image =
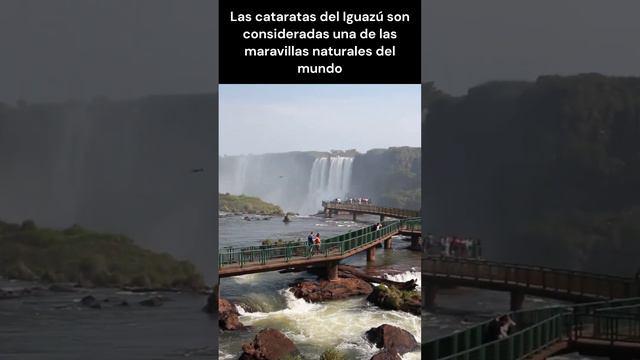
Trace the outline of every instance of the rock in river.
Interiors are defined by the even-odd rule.
[[[373,355],[370,360],[402,360],[402,359],[398,353],[394,351],[388,350],[383,350]]]
[[[243,344],[242,347],[243,352],[239,359],[242,360],[280,360],[289,357],[294,357],[301,354],[293,342],[278,330],[270,328],[267,328],[260,331],[255,337],[253,342]]]
[[[232,303],[225,299],[220,298],[218,301],[218,315],[219,325],[220,329],[225,330],[236,330],[243,329],[244,325],[239,321],[239,313],[236,308]]]
[[[376,347],[400,354],[402,354],[419,349],[419,345],[412,334],[405,330],[388,324],[384,324],[376,328],[372,328],[364,334],[370,342],[376,345]]]
[[[100,303],[94,296],[90,295],[83,297],[80,301],[80,303],[84,306],[96,309],[98,309],[102,308],[101,304]]]
[[[157,296],[156,296],[140,301],[139,304],[144,306],[153,307],[159,306],[163,305],[164,301],[164,298]]]
[[[371,285],[367,282],[358,278],[340,278],[334,281],[322,280],[300,280],[290,285],[291,287],[290,291],[298,298],[302,298],[310,302],[319,302],[329,300],[343,299],[353,296],[358,296],[367,295],[371,293],[373,289]]]
[[[414,291],[407,291],[399,290],[392,286],[379,285],[374,288],[367,298],[367,300],[383,309],[390,310],[398,310],[407,312],[419,316],[421,315],[421,293]]]

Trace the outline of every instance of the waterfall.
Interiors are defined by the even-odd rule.
[[[241,194],[259,197],[263,200],[280,206],[286,211],[293,211],[304,215],[317,212],[321,207],[321,201],[343,197],[349,192],[352,171],[353,157],[335,156],[326,156],[315,158],[308,155],[285,154],[277,154],[233,156],[220,158],[219,171],[219,192],[224,193],[228,192],[235,195]]]
[[[353,157],[332,156],[334,157],[323,157],[315,159],[312,167],[309,182],[307,198],[301,212],[307,214],[314,213],[320,209],[322,200],[330,200],[336,198],[342,198],[348,194],[350,185],[353,160]]]

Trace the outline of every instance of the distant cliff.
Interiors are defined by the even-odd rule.
[[[416,209],[420,209],[421,159],[420,148],[399,147],[386,149],[377,149],[361,154],[353,150],[325,152],[294,152],[258,155],[236,156],[224,156],[219,159],[220,192],[257,196],[266,201],[277,204],[286,211],[317,211],[321,206],[321,202],[338,196],[371,198],[375,203],[386,206]]]
[[[575,76],[542,76],[534,82],[492,82],[470,89],[467,95],[458,97],[440,95],[428,103],[428,114],[423,125],[423,142],[425,146],[425,171],[430,175],[424,179],[424,213],[432,230],[436,232],[466,234],[483,238],[487,255],[509,260],[631,275],[636,270],[640,244],[640,143],[640,78],[605,77],[594,73]]]
[[[371,197],[375,203],[387,206],[419,210],[421,205],[421,149],[413,147],[393,147],[388,149],[375,149],[355,156],[353,167],[352,188],[354,193]]]

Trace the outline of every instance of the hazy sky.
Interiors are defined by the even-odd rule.
[[[0,0],[0,101],[13,103],[20,98],[30,101],[55,101],[104,95],[115,98],[128,98],[154,94],[212,92],[216,89],[218,65],[217,51],[218,1],[212,0]],[[435,81],[438,87],[455,94],[465,93],[468,87],[494,79],[533,79],[541,74],[572,74],[582,72],[598,72],[617,75],[640,75],[640,20],[640,0],[422,0],[423,16],[422,81]]]
[[[374,148],[386,148],[392,146],[420,146],[420,85],[221,85],[219,89],[219,155],[257,154],[277,152],[314,150],[320,151],[356,149],[362,152]]]
[[[12,103],[21,98],[31,102],[91,98],[98,95],[105,95],[112,98],[130,98],[153,94],[169,94],[215,92],[217,79],[217,1],[207,0],[0,0],[0,101]]]
[[[464,94],[469,87],[491,80],[533,80],[540,74],[573,74],[583,72],[597,72],[614,75],[640,75],[640,1],[631,0],[429,0],[422,2],[423,45],[422,49],[423,81],[435,81],[436,86],[454,94]]]

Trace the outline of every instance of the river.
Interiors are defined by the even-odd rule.
[[[201,310],[207,296],[191,293],[134,293],[113,289],[75,289],[75,292],[38,291],[36,296],[0,300],[0,360],[49,360],[88,359],[97,360],[128,359],[155,360],[192,358],[197,359],[211,359],[216,357],[215,341],[214,337],[218,330],[217,322]],[[139,302],[154,295],[162,295],[168,299],[160,307],[143,307]],[[0,280],[0,289],[29,288],[40,285],[31,283]],[[102,309],[93,309],[80,305],[80,299],[90,294],[102,302]],[[128,306],[113,305],[113,298],[127,301]],[[108,297],[112,302],[103,302]]]

